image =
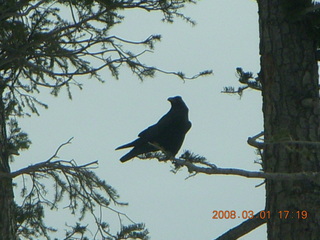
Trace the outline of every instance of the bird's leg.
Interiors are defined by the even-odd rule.
[[[174,156],[169,152],[167,151],[161,146],[157,143],[155,142],[148,142],[148,144],[156,148],[164,153],[168,159],[170,159]]]

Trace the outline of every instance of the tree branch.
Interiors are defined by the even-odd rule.
[[[244,177],[249,178],[267,179],[274,180],[287,180],[291,181],[298,180],[308,179],[316,181],[320,178],[320,172],[308,172],[286,173],[269,173],[254,171],[249,171],[241,169],[231,168],[219,168],[212,164],[208,163],[197,163],[204,166],[200,166],[188,161],[179,158],[169,159],[180,167],[186,167],[190,173],[196,174],[201,173],[209,175],[231,175]],[[58,170],[67,170],[69,171],[81,169],[94,169],[98,167],[92,165],[98,165],[98,161],[94,161],[86,164],[80,165],[74,165],[76,164],[72,161],[61,160],[53,161],[51,160],[57,156],[53,156],[47,160],[10,173],[0,173],[0,177],[11,178],[15,178],[21,175],[26,174],[31,174],[44,172],[55,169]],[[164,161],[162,158],[158,161]]]
[[[263,142],[259,142],[258,139],[264,135],[264,132],[261,132],[256,135],[252,137],[250,137],[247,139],[247,143],[251,146],[256,148],[261,149],[263,148],[264,144]]]
[[[44,208],[57,209],[59,204],[63,203],[66,209],[79,218],[79,222],[72,226],[70,231],[65,232],[68,239],[77,234],[84,236],[85,232],[91,233],[86,224],[84,224],[87,211],[95,220],[97,230],[94,236],[99,235],[104,239],[128,239],[135,234],[141,236],[133,239],[146,239],[148,232],[143,224],[133,222],[128,216],[112,207],[113,206],[124,206],[128,203],[119,202],[119,196],[115,190],[103,180],[102,180],[91,170],[97,168],[98,160],[81,165],[77,165],[74,160],[65,160],[57,159],[60,150],[65,146],[71,143],[72,138],[59,146],[52,156],[45,161],[37,163],[5,175],[1,174],[0,177],[7,177],[14,178],[22,176],[23,184],[21,195],[24,198],[21,205],[16,206],[18,225],[17,235],[27,237],[32,233],[38,236],[44,236],[50,240],[49,233],[57,230],[46,226],[44,222]],[[104,208],[117,214],[119,219],[125,218],[131,222],[129,226],[123,225],[120,220],[121,229],[118,237],[111,234],[109,226],[103,219],[102,213]],[[53,188],[48,189],[44,179],[48,179],[53,184]],[[31,182],[27,183],[24,176],[30,177]],[[101,211],[96,211],[98,206]]]
[[[205,158],[190,152],[191,151],[186,151],[178,158],[171,158],[160,152],[156,152],[143,154],[138,156],[141,159],[149,159],[156,158],[160,162],[164,162],[171,161],[174,166],[173,172],[176,173],[180,168],[185,167],[189,170],[188,171],[192,176],[201,173],[209,175],[231,175],[244,177],[249,178],[265,179],[274,180],[284,180],[291,181],[300,180],[304,180],[308,179],[316,182],[320,182],[320,172],[296,172],[290,173],[282,172],[284,173],[276,172],[278,173],[272,172],[250,171],[241,169],[229,168],[219,168],[214,164],[207,162]],[[161,150],[161,147],[153,144],[153,145]]]
[[[97,160],[83,165],[77,165],[72,161],[61,160],[57,160],[57,161],[50,162],[50,161],[41,162],[13,172],[11,173],[10,174],[12,178],[16,178],[17,177],[24,174],[28,174],[28,175],[37,173],[46,172],[49,170],[75,171],[81,169],[95,169],[98,168],[93,166],[93,165],[98,165],[98,161]]]
[[[189,161],[175,158],[171,160],[176,164],[186,167],[190,173],[197,173],[195,174],[201,173],[211,175],[231,175],[240,176],[248,178],[255,178],[275,180],[289,180],[291,181],[296,180],[309,179],[316,180],[320,178],[320,172],[309,172],[287,173],[270,173],[253,171],[249,171],[241,169],[229,168],[219,168],[213,165],[209,167],[208,163],[198,163],[198,164],[207,166],[205,167],[199,166]]]

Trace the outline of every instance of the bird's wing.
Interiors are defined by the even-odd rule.
[[[159,136],[163,130],[164,129],[168,127],[169,124],[170,126],[170,114],[168,117],[168,113],[162,117],[157,123],[140,132],[138,136],[139,138],[131,142],[120,146],[115,149],[117,150],[131,147],[135,147],[137,145],[141,145],[142,142],[146,142],[146,143],[150,141],[151,142]]]
[[[159,133],[160,133],[170,125],[172,121],[172,115],[170,111],[162,117],[157,123],[151,126],[139,133],[138,137],[146,139],[147,141],[151,141],[159,135]]]

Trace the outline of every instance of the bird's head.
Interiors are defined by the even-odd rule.
[[[182,96],[176,96],[174,97],[169,97],[167,100],[172,104],[180,102],[183,102],[182,98],[180,97]]]
[[[187,109],[187,107],[183,100],[182,100],[181,96],[174,96],[176,97],[171,97],[167,99],[170,103],[171,103],[172,107],[177,108]]]

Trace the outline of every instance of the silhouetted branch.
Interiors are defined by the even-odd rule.
[[[169,158],[164,154],[160,152],[156,152],[139,155],[139,159],[148,159],[155,158],[159,160],[157,161],[164,162],[171,161],[174,166],[173,172],[176,173],[180,168],[185,167],[187,168],[189,173],[193,175],[200,173],[211,175],[231,175],[244,177],[249,178],[267,179],[274,180],[289,180],[287,181],[304,180],[309,179],[315,181],[320,181],[320,172],[308,172],[286,173],[270,173],[255,171],[250,171],[241,169],[231,168],[219,168],[214,164],[207,162],[205,158],[190,152],[191,151],[186,151],[178,158]],[[292,142],[296,145],[298,143]]]
[[[128,204],[117,201],[119,197],[115,190],[103,180],[98,177],[92,170],[97,168],[98,161],[93,161],[85,164],[79,165],[73,160],[66,160],[58,159],[59,151],[65,146],[71,143],[72,137],[69,140],[59,146],[52,156],[46,160],[15,171],[6,175],[1,174],[0,177],[9,177],[13,178],[22,177],[23,183],[21,194],[23,201],[21,206],[16,206],[18,225],[17,235],[26,237],[31,234],[35,234],[50,239],[49,232],[53,232],[57,230],[46,226],[44,222],[44,208],[57,209],[58,204],[62,202],[71,213],[79,215],[79,221],[73,226],[69,226],[70,230],[66,232],[67,239],[80,235],[84,239],[85,234],[88,230],[86,225],[80,224],[88,211],[95,220],[97,229],[94,235],[98,237],[100,236],[104,239],[123,239],[122,235],[128,238],[137,234],[135,239],[147,239],[148,232],[145,228],[143,224],[134,222],[125,214],[113,208],[112,206],[124,206]],[[121,229],[117,235],[112,235],[108,224],[103,221],[102,209],[106,209],[117,214],[120,220]],[[50,194],[47,194],[49,191],[45,182],[49,178],[51,185],[53,182],[53,188],[50,188]],[[123,225],[121,219],[126,218],[130,225]],[[27,176],[31,181],[24,181]],[[101,211],[96,211],[98,206]]]
[[[236,70],[239,81],[242,84],[236,91],[235,88],[231,86],[227,87],[224,87],[224,90],[220,92],[223,92],[221,93],[236,94],[242,96],[244,90],[248,89],[252,89],[256,90],[261,91],[262,87],[259,77],[260,76],[257,76],[255,77],[252,72],[244,72],[242,68],[238,67]]]
[[[247,141],[247,143],[251,146],[256,148],[261,149],[263,148],[264,144],[263,142],[259,142],[258,139],[264,135],[264,132],[260,132],[260,133],[252,137],[249,137]]]
[[[276,180],[289,180],[293,181],[294,180],[311,179],[315,180],[320,178],[320,172],[310,172],[288,173],[267,173],[263,172],[249,171],[241,169],[229,168],[221,168],[213,166],[208,168],[208,164],[197,164],[197,165],[193,163],[188,161],[176,158],[172,160],[174,164],[178,164],[180,166],[184,166],[188,169],[189,173],[194,173],[196,174],[201,173],[211,175],[231,175],[240,176],[248,178],[256,178]]]

